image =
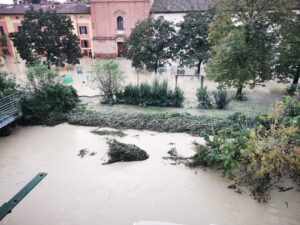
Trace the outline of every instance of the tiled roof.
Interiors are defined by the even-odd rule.
[[[86,4],[70,3],[65,3],[63,4],[36,4],[16,5],[12,5],[0,4],[0,15],[6,15],[23,14],[27,11],[32,7],[36,10],[42,9],[44,11],[55,11],[60,14],[90,14],[90,6]]]
[[[151,11],[153,13],[170,13],[183,12],[200,11],[204,11],[208,9],[209,5],[213,2],[216,2],[213,0],[154,0]]]
[[[207,10],[210,5],[211,5],[215,2],[217,2],[217,0],[154,0],[154,2],[152,6],[151,13],[181,13],[196,11],[203,11]],[[300,9],[300,0],[283,0],[286,1],[289,8],[296,9]]]

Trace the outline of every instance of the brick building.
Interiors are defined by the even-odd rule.
[[[59,14],[64,14],[70,17],[73,23],[74,28],[74,32],[80,39],[80,47],[84,56],[103,57],[113,58],[119,56],[123,56],[125,52],[124,39],[128,37],[132,29],[137,21],[148,17],[150,10],[150,4],[151,0],[91,0],[90,4],[72,2],[60,4],[58,3],[32,4],[14,4],[12,5],[0,4],[0,36],[5,36],[7,39],[0,39],[1,43],[2,53],[5,57],[16,57],[16,51],[8,37],[9,33],[17,31],[19,27],[26,11],[32,7],[36,10],[42,9],[44,11],[55,11]]]
[[[149,0],[90,0],[91,11],[91,15],[93,27],[93,35],[94,53],[96,57],[110,57],[123,56],[125,52],[124,39],[130,35],[131,30],[135,25],[138,20],[142,20],[148,17],[150,11],[151,5]]]
[[[92,54],[93,50],[93,40],[91,18],[89,5],[83,4],[70,3],[66,4],[36,4],[30,5],[26,4],[14,5],[0,5],[0,33],[1,37],[6,36],[6,40],[1,38],[2,42],[1,45],[4,57],[16,57],[16,51],[13,45],[12,41],[9,40],[8,35],[9,33],[18,31],[18,27],[21,26],[21,22],[24,17],[25,12],[32,7],[36,10],[42,9],[44,11],[54,10],[60,14],[64,14],[68,15],[71,19],[73,23],[74,29],[74,33],[77,34],[80,39],[80,46],[82,53],[87,57],[89,53]]]

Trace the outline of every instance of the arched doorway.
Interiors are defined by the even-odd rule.
[[[125,43],[124,37],[118,37],[117,39],[116,37],[117,49],[117,56],[120,57],[125,57],[125,52],[126,54],[125,49],[125,45],[124,41]]]

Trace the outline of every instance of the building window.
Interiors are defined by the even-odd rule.
[[[123,17],[119,16],[118,18],[117,16],[117,29],[120,30],[124,30],[123,21]]]
[[[18,26],[17,29],[18,32],[21,31],[22,26]]]
[[[81,47],[84,48],[88,48],[88,41],[86,40],[81,40]]]
[[[3,26],[0,26],[0,35],[3,35],[1,36],[5,35],[4,31]]]
[[[16,16],[16,19],[19,19],[19,16]]]
[[[79,29],[80,34],[87,34],[87,27],[85,26],[80,26]]]
[[[9,50],[7,49],[3,49],[3,54],[5,55],[9,55]]]

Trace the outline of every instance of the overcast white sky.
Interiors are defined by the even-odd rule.
[[[0,4],[13,4],[13,0],[0,0]],[[63,2],[66,0],[59,0],[57,1]]]
[[[13,2],[13,0],[0,0],[0,3],[3,4],[12,4]]]

